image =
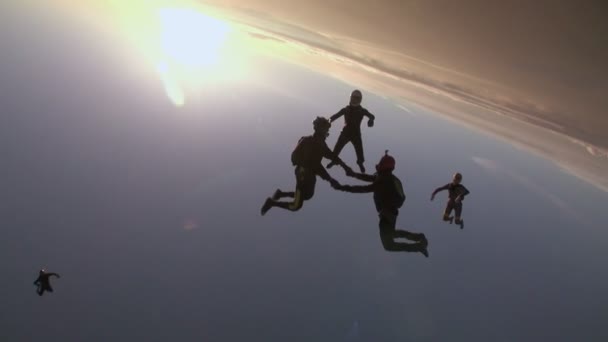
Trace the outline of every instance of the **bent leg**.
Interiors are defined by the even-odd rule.
[[[447,203],[444,211],[443,218],[444,221],[450,221],[450,223],[452,223],[453,217],[450,217],[450,215],[452,211],[454,208],[454,201],[450,199]]]
[[[275,201],[285,197],[289,197],[291,198],[295,197],[295,192],[291,191],[292,192],[285,192],[279,189],[277,189],[273,195],[272,198]]]
[[[464,227],[464,222],[461,218],[462,210],[462,202],[455,204],[455,220],[456,224],[460,225],[460,228],[463,229]]]
[[[302,208],[304,201],[312,198],[314,194],[316,183],[316,177],[315,173],[311,170],[306,169],[299,167],[295,169],[296,181],[296,189],[293,195],[293,202],[284,202],[274,201],[273,205],[287,210],[293,211],[297,211]]]
[[[336,156],[340,156],[339,155],[345,146],[350,140],[350,136],[343,131],[342,131],[339,136],[334,147],[333,152]],[[336,164],[332,160],[327,166],[327,168],[330,168]]]
[[[285,209],[291,211],[297,211],[302,208],[304,199],[300,190],[296,190],[294,193],[294,200],[291,202],[286,202],[274,201],[273,206],[274,206]]]
[[[393,240],[398,237],[395,230],[391,231],[384,229],[380,229],[380,235],[381,241],[383,246],[386,251],[395,252],[422,252],[425,246],[422,242],[411,243],[397,242]]]
[[[365,169],[363,165],[364,163],[364,154],[361,135],[354,135],[351,140],[352,143],[357,157],[357,164],[358,164],[360,168],[362,173],[365,173]]]
[[[380,215],[379,227],[380,237],[383,246],[386,251],[391,251],[398,252],[396,251],[415,252],[422,252],[426,246],[426,237],[422,242],[423,235],[395,229],[397,215],[393,215],[386,213]],[[396,242],[395,239],[400,237],[404,237],[419,242],[413,243]]]
[[[457,223],[461,220],[462,208],[463,208],[462,203],[462,202],[458,203],[457,203],[454,205],[455,217]]]
[[[342,132],[341,133],[337,140],[333,150],[334,154],[339,155],[347,143],[351,141],[351,138],[348,133]]]
[[[393,235],[397,238],[404,238],[413,241],[419,242],[426,241],[426,236],[422,233],[413,233],[408,231],[402,230],[395,230]]]

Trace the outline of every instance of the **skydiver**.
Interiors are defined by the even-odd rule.
[[[368,193],[373,192],[375,206],[379,216],[379,228],[381,241],[385,250],[392,251],[420,252],[428,258],[428,252],[427,250],[428,242],[424,234],[420,233],[414,233],[403,230],[396,230],[396,223],[399,211],[406,198],[400,179],[393,174],[395,166],[395,159],[386,151],[384,155],[376,166],[376,174],[372,175],[361,173],[348,172],[348,175],[363,181],[371,182],[371,184],[354,186],[350,185],[338,185],[335,189],[353,193]],[[394,241],[397,238],[405,238],[416,243],[402,243]]]
[[[48,273],[43,269],[39,270],[39,275],[37,279],[35,280],[34,285],[37,285],[37,292],[39,296],[43,295],[44,291],[53,292],[53,289],[50,284],[50,277],[53,276],[60,278],[60,275],[56,273]]]
[[[339,155],[346,144],[351,142],[355,150],[357,158],[357,163],[360,169],[361,173],[365,173],[364,160],[364,154],[361,135],[361,130],[360,126],[364,116],[368,118],[367,127],[373,127],[374,125],[375,116],[372,114],[365,108],[361,106],[362,98],[362,93],[358,89],[351,92],[350,103],[335,114],[330,117],[330,122],[332,122],[343,116],[345,123],[340,135],[337,140],[333,152],[337,155]],[[328,169],[336,164],[332,161],[327,166]]]
[[[467,188],[460,184],[462,180],[462,175],[459,173],[455,173],[452,182],[445,185],[434,190],[431,196],[431,201],[433,201],[436,194],[441,191],[448,190],[448,200],[443,216],[443,221],[448,221],[452,224],[454,217],[450,216],[453,209],[455,211],[455,223],[460,225],[461,230],[464,228],[464,222],[461,217],[464,197],[470,193]]]
[[[343,167],[346,172],[352,172],[352,169],[348,166],[336,155],[330,150],[325,141],[329,135],[329,131],[331,124],[329,120],[323,117],[317,117],[313,122],[314,131],[313,135],[301,137],[298,142],[291,156],[292,163],[295,167],[296,187],[295,192],[287,192],[277,189],[272,197],[268,197],[261,209],[261,214],[265,215],[267,211],[274,207],[278,207],[292,211],[298,211],[302,206],[304,201],[311,199],[314,194],[316,182],[316,175],[327,181],[334,187],[339,185],[338,181],[331,177],[321,163],[323,158],[327,158]],[[290,197],[294,200],[290,202],[278,201],[284,197]]]

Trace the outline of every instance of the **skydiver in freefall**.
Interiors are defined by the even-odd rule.
[[[443,220],[452,223],[454,218],[450,215],[453,209],[455,213],[455,223],[460,225],[461,230],[464,228],[464,222],[461,217],[463,205],[462,204],[464,197],[470,193],[468,189],[461,184],[462,176],[460,173],[454,174],[452,182],[445,185],[434,190],[431,196],[431,201],[433,201],[436,194],[441,191],[448,190],[448,200],[443,215]]]
[[[348,175],[363,181],[371,182],[371,184],[355,186],[351,185],[338,185],[335,189],[353,193],[368,193],[373,192],[374,203],[379,216],[379,228],[381,241],[383,246],[386,251],[396,251],[419,252],[428,257],[428,252],[427,250],[428,242],[424,234],[420,233],[414,233],[403,230],[396,230],[396,223],[399,211],[406,198],[401,181],[398,177],[393,174],[395,166],[395,159],[386,151],[384,155],[376,166],[376,174],[372,175],[361,173],[347,172]],[[416,243],[410,243],[396,242],[395,238],[405,238]]]
[[[60,278],[60,275],[56,273],[51,273],[53,272],[48,273],[43,269],[39,271],[39,275],[37,279],[34,281],[34,285],[37,285],[37,292],[39,296],[42,296],[45,291],[52,292],[53,292],[53,289],[50,284],[50,277],[53,276]]]
[[[312,135],[301,137],[292,153],[291,158],[292,163],[295,167],[296,187],[294,192],[287,192],[277,189],[272,197],[268,197],[261,209],[261,214],[265,215],[267,211],[273,207],[277,207],[292,211],[297,211],[303,206],[303,202],[312,198],[314,194],[316,182],[316,175],[327,181],[335,188],[340,183],[331,177],[321,163],[323,158],[331,159],[335,163],[343,167],[346,172],[352,172],[352,169],[348,166],[336,155],[330,150],[326,143],[326,139],[329,135],[329,131],[331,124],[329,120],[323,117],[317,117],[313,122],[314,133]],[[278,200],[285,197],[294,198],[290,203]]]
[[[350,103],[335,114],[330,117],[330,122],[332,122],[343,116],[345,124],[336,142],[333,152],[338,156],[346,144],[351,142],[355,150],[357,158],[357,163],[360,169],[361,173],[365,173],[364,160],[364,154],[361,135],[361,123],[364,117],[368,117],[367,127],[373,127],[374,125],[375,116],[362,106],[361,107],[362,97],[362,93],[358,89],[351,92]],[[332,161],[327,166],[328,169],[336,164]]]

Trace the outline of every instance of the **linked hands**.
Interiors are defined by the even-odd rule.
[[[355,173],[349,166],[345,165],[344,169],[347,176],[349,177],[353,177]]]

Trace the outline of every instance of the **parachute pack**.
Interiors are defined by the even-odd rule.
[[[393,180],[395,187],[394,186],[395,192],[394,200],[393,204],[394,204],[396,208],[401,208],[405,202],[406,196],[404,192],[403,187],[401,182],[397,177],[393,176]]]
[[[307,158],[308,153],[308,149],[306,145],[307,138],[311,138],[309,137],[302,137],[298,142],[291,155],[291,160],[293,165],[303,165],[305,162]]]

